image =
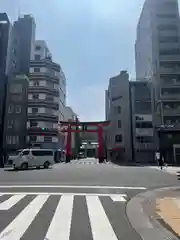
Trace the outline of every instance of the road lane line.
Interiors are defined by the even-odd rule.
[[[8,210],[14,206],[16,204],[27,195],[22,194],[20,195],[16,195],[12,196],[8,199],[4,201],[1,203],[0,204],[0,210]],[[10,195],[12,195],[11,193]]]
[[[0,239],[3,240],[20,240],[23,235],[42,207],[47,200],[49,196],[49,195],[43,195],[38,196],[34,199],[32,201],[7,227],[0,233]]]
[[[94,240],[118,240],[110,223],[102,205],[98,197],[92,196],[87,196],[86,198],[89,216],[92,231],[93,239]]]
[[[6,185],[8,186],[4,185],[0,186],[0,188],[79,188],[96,189],[107,189],[105,188],[114,189],[121,189],[138,190],[146,190],[146,188],[144,187],[134,187],[128,186],[130,187],[126,186],[102,186],[90,185],[86,186],[80,185],[81,186],[75,185],[30,185],[26,184],[28,185]]]
[[[126,202],[127,200],[126,201],[125,196],[119,195],[114,195],[116,196],[111,196],[111,199],[115,202]],[[127,196],[126,195],[126,197],[127,197]]]
[[[118,196],[126,197],[128,195],[124,194],[119,194],[121,193],[113,194],[108,194],[104,193],[106,194],[100,193],[71,193],[55,192],[3,192],[5,193],[0,193],[0,194],[5,195],[23,195],[21,194],[28,195],[47,195],[47,194],[51,195],[55,195],[60,196],[58,195],[68,196],[72,196],[70,195],[75,196],[109,196],[111,197],[119,195]]]
[[[63,240],[69,240],[70,235],[71,223],[73,207],[73,195],[71,196],[62,196],[60,199],[53,217],[47,233],[45,239],[52,240],[62,239]]]

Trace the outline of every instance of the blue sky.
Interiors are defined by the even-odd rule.
[[[131,78],[135,78],[134,55],[134,45],[136,33],[136,26],[142,7],[144,0],[49,0],[0,0],[0,6],[1,12],[7,12],[12,21],[16,19],[19,13],[24,14],[29,13],[33,15],[36,21],[36,38],[47,41],[48,46],[53,55],[53,59],[61,65],[67,79],[67,89],[68,93],[67,98],[69,104],[79,116],[81,120],[87,120],[91,121],[100,120],[104,120],[104,91],[107,87],[109,77],[118,74],[122,68],[126,70],[130,73]]]

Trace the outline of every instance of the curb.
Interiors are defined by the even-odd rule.
[[[130,223],[135,230],[141,237],[144,240],[150,240],[154,239],[161,240],[177,240],[179,239],[161,225],[153,216],[149,217],[144,211],[142,205],[143,203],[147,201],[149,202],[155,198],[158,194],[164,191],[171,190],[176,190],[180,188],[179,186],[175,187],[168,187],[147,191],[139,194],[131,199],[128,203],[126,207],[126,213]]]

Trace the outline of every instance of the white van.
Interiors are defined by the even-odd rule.
[[[24,150],[17,152],[19,153],[15,156],[9,156],[9,161],[10,159],[15,170],[16,169],[28,169],[28,167],[35,167],[39,168],[42,166],[47,169],[49,166],[54,164],[54,151],[50,149],[24,149]]]

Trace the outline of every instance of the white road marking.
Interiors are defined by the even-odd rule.
[[[110,223],[102,205],[98,197],[92,196],[87,196],[86,198],[89,216],[90,221],[92,230],[93,240],[118,240]]]
[[[50,195],[41,195],[39,196],[38,196],[34,199],[33,200],[9,225],[0,233],[0,239],[3,240],[20,240],[24,233],[30,225],[44,204],[47,200],[49,196]]]
[[[82,185],[6,185],[8,186],[4,185],[1,185],[0,188],[73,188],[77,189],[79,188],[96,189],[107,189],[105,188],[112,189],[121,189],[138,190],[146,190],[146,188],[144,187],[134,187],[128,186],[130,187],[126,186],[102,186],[90,185],[86,186]]]
[[[106,196],[113,197],[118,196],[127,197],[127,195],[125,194],[109,194],[93,193],[68,193],[56,192],[58,193],[54,192],[3,192],[5,193],[0,193],[0,194],[5,195],[48,195],[46,194],[50,195],[54,195],[59,196],[59,195],[68,196]]]
[[[57,206],[56,210],[49,228],[47,233],[45,239],[52,240],[62,239],[65,240],[69,240],[70,234],[71,223],[73,206],[73,196],[62,196]]]
[[[113,195],[115,196],[111,196],[111,199],[115,202],[126,202],[127,200],[126,201],[125,196],[119,195]]]
[[[9,210],[11,208],[23,198],[26,196],[22,194],[20,195],[15,195],[4,201],[5,202],[0,203],[0,210]]]

